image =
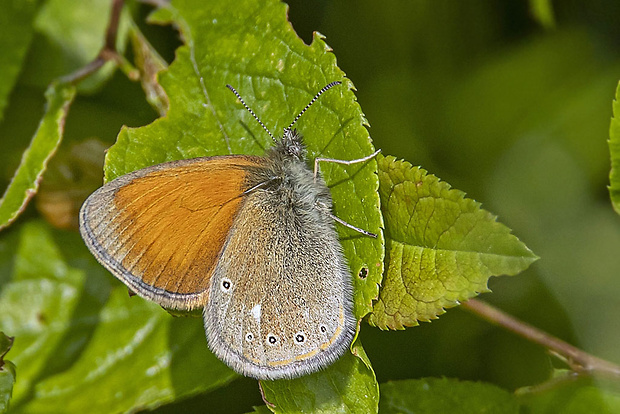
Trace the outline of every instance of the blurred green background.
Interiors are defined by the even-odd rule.
[[[620,3],[616,0],[569,0],[553,3],[553,21],[532,12],[537,1],[452,1],[410,0],[312,2],[290,1],[289,20],[307,44],[315,30],[325,35],[343,70],[356,86],[358,99],[371,125],[370,133],[378,149],[421,166],[482,203],[484,208],[498,215],[541,259],[520,276],[491,279],[492,293],[481,298],[600,357],[620,364],[620,218],[612,210],[606,187],[610,165],[607,142],[612,100],[620,75]],[[543,382],[558,363],[540,348],[456,308],[429,324],[397,332],[382,332],[363,324],[361,338],[380,382],[396,379],[442,376],[491,382],[510,390]],[[0,126],[0,185],[6,186],[43,113],[43,90],[51,80],[75,68],[70,57],[78,52],[62,50],[49,35],[36,34]],[[111,145],[122,125],[139,126],[151,122],[158,115],[145,103],[142,89],[118,71],[104,87],[79,95],[70,112],[61,153],[73,143],[93,137]],[[160,408],[158,412],[171,412],[209,404],[223,404],[234,413],[262,403],[255,380],[238,379],[225,389]],[[133,10],[143,31],[167,61],[172,61],[179,39],[173,28],[148,26],[144,21],[150,7],[136,4]],[[19,222],[1,236],[8,237],[19,228]],[[25,217],[39,215],[32,204]],[[8,275],[7,270],[0,272],[0,284]]]

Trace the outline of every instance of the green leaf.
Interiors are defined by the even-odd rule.
[[[613,116],[610,127],[610,133],[609,146],[611,157],[611,162],[610,183],[609,190],[613,206],[616,212],[620,215],[620,81],[617,88],[615,99],[613,103]]]
[[[352,346],[352,353],[348,353],[327,369],[311,375],[292,380],[260,381],[261,388],[266,402],[273,412],[280,413],[299,413],[303,412],[322,413],[370,413],[377,412],[379,399],[379,391],[375,376],[368,359],[358,339]]]
[[[111,290],[112,279],[92,258],[77,234],[53,231],[43,222],[28,222],[19,229],[17,241],[4,239],[4,243],[17,243],[13,266],[2,265],[0,269],[13,268],[9,283],[4,284],[0,293],[0,327],[17,338],[11,353],[12,359],[20,368],[20,375],[15,387],[12,408],[14,412],[44,413],[51,412],[80,413],[97,413],[120,412],[155,406],[224,385],[237,376],[208,351],[201,320],[192,318],[174,318],[152,303],[136,298],[129,298],[126,288],[119,286]]]
[[[0,413],[4,413],[8,411],[10,399],[11,399],[13,387],[15,382],[16,374],[15,365],[10,361],[5,360],[4,358],[12,346],[14,338],[6,336],[3,332],[0,331]]]
[[[442,413],[476,414],[480,413],[515,414],[519,413],[519,405],[512,394],[496,386],[489,384],[443,378],[425,378],[427,379],[397,381],[381,384],[381,399],[379,408],[382,414],[401,413],[431,414]]]
[[[11,273],[2,277],[5,282],[0,293],[0,325],[6,333],[17,338],[12,351],[12,359],[20,368],[20,377],[14,389],[14,405],[19,405],[36,379],[45,370],[47,363],[55,358],[62,359],[61,354],[55,354],[55,349],[59,346],[77,302],[82,282],[81,273],[64,262],[45,225],[31,222],[20,228],[20,233],[10,233],[11,238],[3,240],[2,251],[10,246],[17,245],[13,257],[3,257],[3,261],[8,260],[2,267]]]
[[[528,414],[552,414],[556,413],[569,414],[588,414],[592,413],[603,414],[612,414],[620,412],[620,395],[617,380],[584,376],[576,376],[573,371],[565,370],[554,370],[553,378],[543,384],[519,389],[516,393],[519,401],[527,410]]]
[[[55,152],[61,141],[64,130],[64,123],[70,105],[75,95],[75,87],[66,84],[54,83],[48,89],[46,93],[47,103],[46,111],[28,148],[23,155],[21,162],[12,180],[0,201],[0,230],[14,221],[23,210],[28,202],[37,191],[42,175],[46,168],[48,162]]]
[[[51,407],[57,407],[57,411],[72,412],[122,412],[139,408],[152,408],[171,401],[225,385],[237,376],[208,351],[201,320],[191,318],[173,318],[164,311],[143,300],[127,300],[127,289],[120,288],[114,290],[109,302],[99,315],[100,320],[89,345],[71,368],[40,383],[36,389],[37,398],[28,405],[28,412],[48,413]],[[93,407],[90,396],[97,395],[97,407]]]
[[[8,102],[9,96],[21,69],[34,32],[32,24],[38,9],[39,0],[24,0],[22,1],[4,1],[0,3],[0,49],[2,52],[2,57],[0,57],[0,91],[0,122],[3,118],[4,110]]]
[[[152,19],[161,23],[174,23],[180,30],[186,45],[177,49],[176,58],[167,71],[160,74],[160,81],[170,101],[168,115],[143,128],[124,128],[107,154],[106,175],[108,180],[150,165],[179,159],[226,154],[262,154],[271,144],[271,139],[224,85],[231,83],[275,135],[289,124],[319,90],[331,81],[342,80],[344,84],[326,92],[301,118],[295,126],[304,134],[310,161],[319,156],[348,160],[370,155],[374,149],[365,126],[365,119],[352,91],[353,85],[336,65],[335,57],[320,36],[316,34],[311,45],[305,45],[286,20],[286,5],[276,0],[244,1],[232,3],[226,0],[204,2],[199,0],[172,1],[156,12]],[[374,161],[348,166],[322,162],[321,171],[332,193],[335,214],[349,223],[378,234],[382,225],[377,191],[378,182]],[[375,239],[363,236],[349,229],[338,226],[344,250],[354,276],[356,315],[360,318],[371,310],[372,300],[376,298],[381,277],[384,251],[382,235]]]
[[[463,192],[456,190],[425,171],[404,161],[398,161],[393,157],[378,157],[381,202],[385,221],[387,271],[384,278],[379,299],[368,322],[383,329],[400,329],[437,318],[446,308],[451,307],[482,292],[488,291],[487,282],[490,276],[518,274],[538,258],[504,226],[496,221],[496,217],[481,208],[479,203],[465,197]]]

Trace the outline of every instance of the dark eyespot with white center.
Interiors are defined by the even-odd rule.
[[[320,325],[319,330],[320,328],[321,333],[325,334],[326,332],[327,334],[327,326],[325,325]]]
[[[306,338],[304,333],[303,332],[299,332],[295,334],[295,341],[297,344],[301,344],[305,342]]]
[[[246,333],[245,338],[247,342],[252,342],[254,338],[253,334],[251,332],[247,332],[249,333]]]
[[[268,334],[267,337],[267,343],[270,345],[275,345],[278,341],[278,337],[272,334]]]
[[[220,286],[222,291],[225,292],[229,291],[230,290],[232,286],[232,282],[227,278],[222,278]]]

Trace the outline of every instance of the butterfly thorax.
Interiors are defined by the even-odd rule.
[[[313,173],[306,163],[306,155],[307,151],[300,134],[295,130],[285,130],[283,137],[268,151],[267,156],[272,162],[268,169],[269,185],[264,186],[265,190],[277,193],[281,201],[281,208],[307,211],[314,211],[318,205],[323,209],[331,209],[332,202],[330,193],[320,175],[315,178]]]

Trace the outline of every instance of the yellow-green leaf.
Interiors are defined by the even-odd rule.
[[[386,249],[386,271],[379,298],[369,318],[370,323],[383,329],[400,329],[437,318],[444,310],[487,290],[487,280],[492,276],[518,274],[538,258],[490,213],[480,208],[480,204],[466,197],[463,192],[453,189],[449,185],[423,170],[404,161],[398,161],[393,157],[380,157],[378,161],[382,209],[385,221]]]
[[[0,230],[14,221],[24,208],[28,202],[36,193],[42,176],[50,159],[55,152],[62,139],[64,131],[64,123],[71,103],[75,95],[75,87],[67,84],[53,83],[46,92],[47,104],[46,111],[28,148],[23,155],[20,165],[0,201]]]

